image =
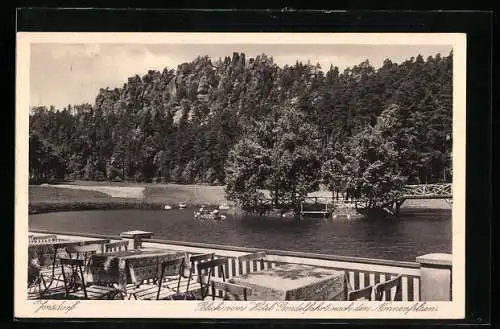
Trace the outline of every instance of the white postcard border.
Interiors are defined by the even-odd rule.
[[[460,319],[465,317],[465,184],[466,86],[466,35],[457,33],[78,33],[18,32],[16,50],[16,117],[15,183],[15,271],[14,294],[14,317],[21,318],[168,318],[305,318],[330,319],[358,319],[362,318],[383,319],[399,318],[410,319]],[[333,44],[427,44],[444,44],[453,46],[453,207],[452,211],[453,251],[452,277],[453,281],[453,302],[421,302],[415,307],[416,302],[400,302],[386,304],[384,310],[379,307],[385,302],[354,302],[353,308],[363,309],[362,305],[369,305],[369,310],[340,310],[353,302],[286,302],[266,311],[262,305],[259,311],[253,311],[256,302],[223,302],[219,309],[201,310],[204,302],[194,301],[159,302],[155,301],[34,301],[26,299],[28,214],[28,136],[30,43],[125,43],[144,44],[148,43],[221,44]],[[304,303],[321,303],[314,312],[312,305],[307,312]],[[243,305],[245,309],[237,311],[226,310]],[[415,310],[419,308],[435,308],[435,310]],[[399,307],[399,310],[387,310],[388,307]],[[268,309],[275,302],[266,302]],[[220,302],[214,302],[213,307],[217,307]]]

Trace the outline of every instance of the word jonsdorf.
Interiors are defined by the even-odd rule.
[[[47,300],[43,300],[45,301],[40,301],[35,303],[36,309],[35,308],[35,313],[37,313],[41,311],[51,311],[67,313],[75,309],[76,307],[80,302],[81,301],[71,302],[64,301],[60,302],[55,302]]]

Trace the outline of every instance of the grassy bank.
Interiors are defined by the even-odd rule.
[[[120,187],[121,193],[127,195],[122,191],[130,187],[121,183],[105,185],[103,184],[90,184],[94,182],[84,182],[88,185],[84,185],[79,182],[69,188],[65,187],[45,186],[29,186],[29,213],[35,213],[80,210],[103,209],[161,209],[167,204],[174,205],[181,202],[186,203],[188,207],[193,207],[201,205],[199,204],[217,205],[225,201],[224,192],[224,188],[220,186],[186,185],[164,184],[134,184],[133,187],[143,187],[142,196],[137,197],[137,193],[129,194],[135,197],[112,197],[113,192],[107,187],[112,186]],[[87,187],[94,186],[95,190],[88,190]],[[86,189],[78,189],[79,186],[85,187]],[[101,186],[106,193],[100,191]]]
[[[154,209],[158,210],[162,209],[162,204],[158,203],[123,200],[124,201],[113,200],[111,201],[87,202],[74,201],[74,202],[65,201],[55,202],[42,202],[30,203],[28,210],[29,214],[68,211],[110,209]]]

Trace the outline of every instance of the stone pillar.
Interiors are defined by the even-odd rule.
[[[420,277],[420,301],[452,301],[452,255],[444,253],[434,253],[432,254],[427,254],[416,258],[416,262],[420,263],[421,276]]]
[[[138,230],[134,230],[132,231],[122,232],[120,235],[122,239],[130,241],[129,242],[129,249],[138,249],[142,247],[142,240],[144,239],[148,239],[152,237],[154,233],[150,232],[142,231]]]

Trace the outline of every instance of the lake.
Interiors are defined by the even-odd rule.
[[[201,222],[193,219],[193,209],[163,211],[157,210],[95,210],[34,214],[29,216],[29,228],[71,232],[93,233],[119,235],[122,231],[141,230],[154,232],[154,238],[194,242],[198,242],[270,249],[310,252],[327,254],[407,261],[415,261],[415,257],[428,253],[444,252],[452,253],[451,210],[437,210],[405,209],[399,218],[347,220],[314,218],[306,218],[302,220],[247,216],[237,217],[228,216],[224,221]]]

